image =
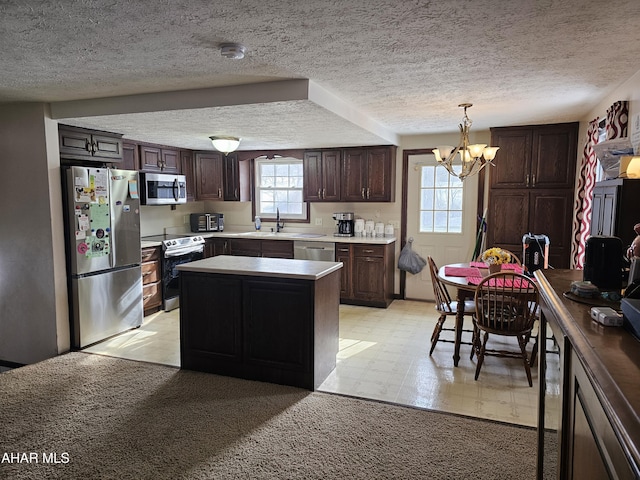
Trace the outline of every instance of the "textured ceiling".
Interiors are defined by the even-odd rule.
[[[198,108],[175,105],[163,112],[97,116],[87,113],[59,121],[120,132],[131,138],[194,148],[209,148],[207,137],[215,133],[242,136],[241,149],[321,146],[386,143],[392,136],[455,131],[462,117],[459,102],[475,103],[469,114],[476,129],[530,123],[574,121],[582,117],[611,90],[638,71],[640,54],[639,0],[385,0],[153,0],[74,0],[32,1],[1,0],[0,5],[0,102],[33,101],[56,102],[123,96],[134,106],[136,95],[309,78],[332,98],[321,104],[314,99],[296,99]],[[240,42],[248,49],[244,60],[230,60],[219,55],[220,42]],[[332,107],[338,101],[346,102],[340,110]]]

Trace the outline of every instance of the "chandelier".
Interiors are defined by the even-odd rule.
[[[462,103],[457,106],[464,108],[464,116],[463,121],[459,126],[461,133],[461,137],[460,142],[457,147],[449,146],[439,146],[432,151],[439,164],[445,167],[451,175],[455,176],[462,180],[479,172],[488,164],[494,165],[493,160],[499,147],[490,147],[485,144],[477,144],[469,145],[469,132],[472,122],[467,115],[467,108],[471,107],[472,103]],[[460,154],[458,165],[453,164],[458,153]]]
[[[240,138],[229,136],[211,136],[210,138],[215,149],[226,155],[234,151],[238,148],[240,142]]]

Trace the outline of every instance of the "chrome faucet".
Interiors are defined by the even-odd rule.
[[[282,231],[280,230],[284,228],[284,222],[281,222],[280,220],[279,209],[277,209],[276,224],[276,233]]]

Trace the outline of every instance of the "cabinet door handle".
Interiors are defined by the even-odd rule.
[[[526,183],[525,181],[526,187],[529,187],[530,183],[530,176],[528,173],[526,176]]]
[[[370,197],[370,190],[371,189],[367,188],[367,199],[371,198]]]
[[[318,198],[322,198],[321,189],[318,189]]]
[[[142,276],[145,277],[152,274],[153,273],[155,272],[151,271],[147,271],[149,272],[144,272],[143,271]]]
[[[368,253],[370,254],[374,252],[373,250],[363,250],[363,253]]]
[[[238,188],[235,188],[234,191],[234,197],[237,198],[238,198]]]
[[[535,187],[536,185],[536,176],[537,175],[533,174],[532,179],[532,187]]]
[[[143,301],[148,299],[149,298],[153,296],[153,294],[147,294],[149,295],[144,295],[143,297]]]
[[[221,188],[218,188],[218,197],[222,197]]]
[[[362,192],[361,195],[363,199],[367,198],[365,196],[365,188],[362,188]]]
[[[322,198],[325,199],[326,199],[326,191],[323,187],[322,192]]]

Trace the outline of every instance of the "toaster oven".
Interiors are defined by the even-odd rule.
[[[192,232],[222,232],[224,229],[224,225],[223,214],[217,213],[203,213],[201,214],[195,213],[190,215],[190,226]]]

